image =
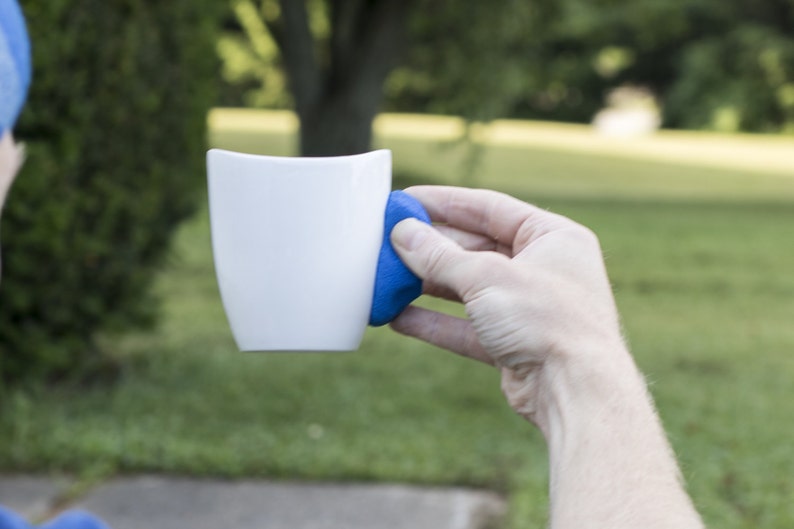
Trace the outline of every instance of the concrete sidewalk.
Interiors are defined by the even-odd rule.
[[[490,529],[498,525],[505,512],[505,503],[496,495],[488,492],[457,488],[433,488],[378,484],[319,484],[259,481],[226,481],[153,476],[112,479],[71,502],[68,507],[85,509],[99,516],[114,529],[332,529]],[[72,484],[66,480],[20,476],[0,477],[0,503],[30,519],[39,522],[54,513],[54,508]]]

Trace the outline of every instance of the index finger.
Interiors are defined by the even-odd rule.
[[[515,253],[537,238],[549,232],[570,227],[576,223],[569,219],[542,209],[500,192],[488,190],[441,186],[415,186],[404,190],[421,202],[434,222],[444,223],[450,226],[472,233],[486,236],[496,242],[513,247]]]

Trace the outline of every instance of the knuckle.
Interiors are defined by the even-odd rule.
[[[575,224],[575,227],[571,229],[571,234],[579,241],[584,244],[587,244],[593,246],[600,246],[600,242],[597,234],[591,229],[587,227],[580,224]]]
[[[501,289],[514,283],[513,268],[509,266],[510,260],[507,256],[494,252],[477,252],[471,254],[471,259],[466,264],[466,273],[470,280],[467,284],[467,288],[462,290],[461,295],[464,302],[473,302],[486,292],[495,289]]]
[[[586,248],[594,250],[600,250],[600,241],[596,233],[591,229],[583,225],[571,221],[569,225],[564,228],[557,231],[556,235],[566,242],[568,245],[577,247]]]
[[[428,246],[424,263],[425,278],[433,278],[439,276],[443,270],[451,261],[451,246],[445,242],[436,241],[432,241],[426,244]]]

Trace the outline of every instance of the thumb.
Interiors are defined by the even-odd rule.
[[[479,256],[480,252],[469,252],[431,226],[415,219],[410,218],[399,222],[391,232],[391,242],[403,262],[420,278],[433,284],[445,287],[461,297],[471,289],[472,285],[480,276],[481,260]]]

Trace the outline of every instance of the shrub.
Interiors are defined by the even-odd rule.
[[[205,116],[215,97],[216,60],[215,55],[216,20],[225,3],[214,0],[29,0],[23,3],[33,44],[34,77],[29,100],[15,134],[28,144],[28,159],[11,192],[3,219],[3,276],[0,288],[0,382],[27,377],[73,373],[102,360],[102,352],[95,346],[97,333],[154,323],[157,306],[151,292],[152,278],[166,256],[173,229],[195,209],[204,185]]]
[[[769,25],[746,24],[729,32],[698,41],[689,46],[684,53],[680,72],[667,96],[666,112],[669,123],[684,128],[706,128],[729,132],[741,130],[763,132],[794,131],[794,38],[777,32]]]

